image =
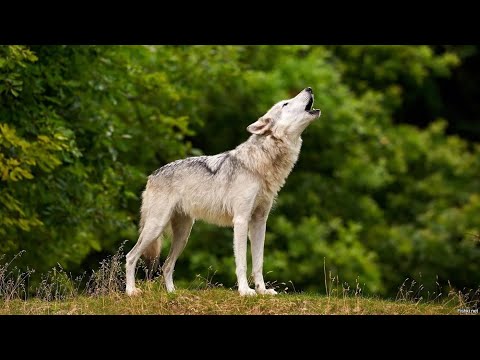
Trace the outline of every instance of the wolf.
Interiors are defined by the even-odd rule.
[[[246,296],[261,294],[276,295],[276,290],[266,288],[263,276],[264,245],[267,219],[275,199],[298,159],[302,143],[301,135],[308,125],[321,116],[321,110],[313,108],[314,96],[312,89],[308,87],[291,99],[278,102],[256,121],[248,126],[246,130],[252,134],[247,140],[232,150],[211,156],[200,156],[174,161],[156,170],[149,176],[145,189],[142,194],[141,217],[139,229],[139,237],[135,245],[126,256],[126,293],[130,296],[142,293],[135,285],[135,267],[141,255],[149,262],[158,262],[163,234],[168,228],[173,234],[169,254],[162,267],[167,292],[174,292],[173,272],[175,264],[186,245],[193,225],[197,219],[221,226],[233,227],[233,246],[239,295]],[[252,272],[255,289],[250,288],[247,279],[247,234],[250,240],[252,259]]]

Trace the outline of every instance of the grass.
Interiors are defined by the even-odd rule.
[[[388,314],[396,315],[413,314],[431,315],[436,314],[476,314],[479,303],[479,291],[460,292],[452,289],[446,296],[439,293],[426,296],[422,296],[423,287],[412,281],[406,281],[400,286],[396,299],[388,300],[364,296],[358,282],[352,290],[347,284],[341,284],[338,277],[325,276],[326,295],[303,293],[290,289],[284,284],[272,284],[280,294],[273,296],[240,297],[237,291],[213,282],[214,273],[210,273],[205,277],[198,276],[194,282],[173,294],[167,293],[160,276],[152,281],[137,281],[137,284],[144,292],[138,297],[129,297],[124,294],[125,282],[123,247],[117,253],[101,262],[98,270],[92,271],[90,275],[74,278],[59,265],[47,273],[42,275],[39,284],[33,289],[28,280],[34,270],[21,271],[12,264],[20,254],[9,262],[0,264],[0,315],[19,314],[56,314],[68,315],[95,314],[160,314],[164,315],[241,314],[263,315],[284,314],[333,314],[337,315]]]
[[[83,314],[127,314],[131,315],[146,314],[179,315],[225,314],[232,315],[240,314],[257,315],[292,314],[337,314],[342,315],[359,314],[392,314],[396,315],[411,314],[458,314],[457,307],[453,304],[438,303],[434,304],[382,300],[373,298],[335,297],[322,296],[311,294],[281,294],[274,296],[240,297],[235,290],[217,288],[201,290],[179,290],[174,294],[169,294],[154,284],[143,284],[144,293],[140,296],[132,298],[128,297],[122,293],[116,293],[95,297],[83,295],[64,300],[47,301],[36,298],[25,301],[18,299],[7,301],[0,305],[0,314],[60,314],[64,315]]]

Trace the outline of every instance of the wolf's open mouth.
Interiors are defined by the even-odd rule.
[[[311,94],[310,98],[305,108],[305,111],[312,115],[316,115],[319,116],[320,112],[320,110],[313,108],[314,98],[313,94]]]
[[[310,98],[305,108],[305,111],[308,111],[312,110],[312,106],[314,101],[314,97],[312,93],[310,97]]]

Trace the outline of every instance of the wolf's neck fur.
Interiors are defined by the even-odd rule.
[[[262,180],[266,195],[275,196],[285,183],[286,179],[294,166],[298,158],[302,143],[302,140],[299,136],[298,140],[293,142],[289,140],[276,138],[271,135],[264,136],[252,135],[248,140],[235,148],[232,153],[242,160],[243,165]]]

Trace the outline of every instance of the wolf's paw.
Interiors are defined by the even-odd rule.
[[[255,290],[254,290],[250,288],[246,288],[244,289],[239,289],[239,292],[241,296],[255,296],[256,294]]]
[[[273,289],[264,289],[262,290],[257,290],[258,294],[265,295],[277,295],[277,292]]]
[[[143,291],[139,289],[134,287],[135,288],[127,288],[126,290],[126,294],[129,296],[136,296],[141,294],[142,292]]]

